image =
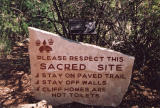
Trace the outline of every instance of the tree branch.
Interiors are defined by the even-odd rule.
[[[68,33],[65,27],[65,25],[63,21],[63,19],[61,15],[60,11],[57,4],[55,0],[52,0],[53,4],[54,8],[55,6],[56,13],[58,17],[58,19],[59,19],[62,26],[63,31],[63,35],[64,37],[68,37]]]

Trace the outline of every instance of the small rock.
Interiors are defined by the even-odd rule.
[[[156,91],[158,90],[153,90],[154,93],[158,92]]]
[[[39,102],[35,105],[39,108],[39,107],[46,108],[47,108],[47,101],[45,100],[43,100]]]
[[[145,90],[142,94],[145,96],[148,96],[150,94],[146,91]]]
[[[17,46],[21,46],[19,47],[24,46],[24,43],[18,42],[16,42]]]
[[[18,106],[17,108],[52,108],[52,106],[47,104],[47,101],[45,100],[43,100],[39,102],[34,104],[23,104]]]
[[[146,88],[144,86],[140,86],[139,85],[140,89],[144,90]]]
[[[24,73],[24,71],[17,71],[17,75],[23,75]]]
[[[134,77],[133,80],[139,80],[139,77]]]
[[[151,96],[154,94],[151,92],[148,94]]]
[[[138,105],[134,105],[136,106],[132,106],[131,108],[139,108]]]

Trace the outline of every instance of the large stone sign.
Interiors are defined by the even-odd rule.
[[[115,106],[119,105],[122,99],[128,88],[130,81],[132,72],[132,68],[134,61],[134,57],[128,56],[118,52],[104,48],[93,45],[77,42],[72,41],[64,38],[55,34],[41,30],[35,28],[29,27],[30,40],[29,51],[30,55],[31,71],[31,77],[32,75],[31,83],[34,94],[36,98],[42,100],[42,99],[47,100],[48,104],[56,105],[74,102],[78,102],[84,104],[92,105],[109,106]]]

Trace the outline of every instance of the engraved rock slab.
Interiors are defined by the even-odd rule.
[[[46,100],[50,104],[57,105],[74,102],[78,102],[84,104],[92,105],[109,106],[118,106],[120,103],[128,88],[130,81],[132,73],[132,69],[134,61],[134,57],[133,57],[108,49],[97,46],[79,42],[75,42],[64,38],[55,34],[38,29],[29,26],[30,42],[29,49],[31,69],[31,77],[32,75],[31,82],[33,92],[36,98],[42,100]]]

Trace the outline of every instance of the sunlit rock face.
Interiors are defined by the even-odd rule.
[[[104,48],[93,45],[77,42],[72,41],[64,38],[55,34],[41,30],[35,28],[29,27],[30,41],[29,49],[31,69],[31,77],[32,75],[31,82],[32,88],[35,98],[42,100],[42,99],[47,100],[48,104],[57,105],[68,103],[76,102],[89,105],[110,106],[118,106],[120,103],[128,88],[130,82],[134,60],[134,57],[128,56],[118,52]]]

